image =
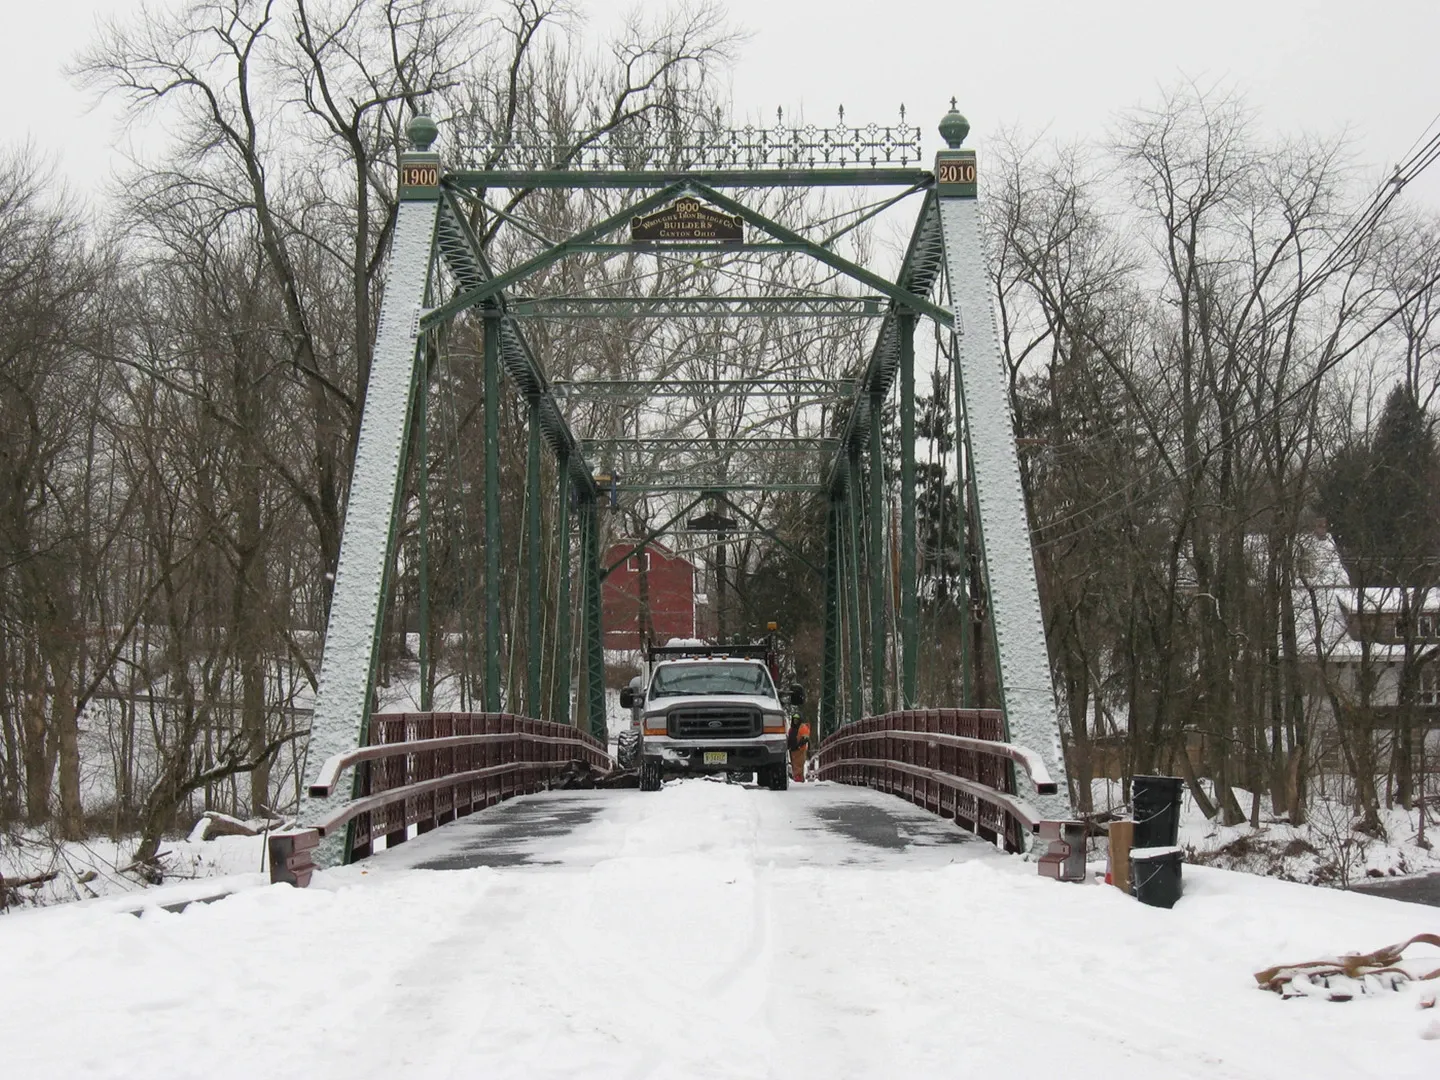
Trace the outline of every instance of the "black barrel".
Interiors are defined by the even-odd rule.
[[[1163,908],[1172,908],[1182,894],[1182,872],[1183,854],[1177,846],[1132,849],[1130,856],[1131,887],[1135,896],[1142,903]]]
[[[1181,802],[1184,782],[1182,778],[1162,776],[1133,776],[1131,782],[1134,825],[1133,848],[1171,847],[1177,845]]]

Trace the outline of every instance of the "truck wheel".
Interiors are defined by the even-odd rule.
[[[621,731],[617,739],[617,757],[619,765],[623,768],[630,768],[634,766],[639,755],[640,743],[638,733],[631,730]]]
[[[661,789],[663,781],[663,776],[660,762],[652,760],[643,760],[640,769],[640,791],[657,791]]]
[[[785,764],[767,766],[763,778],[764,786],[773,791],[780,791],[787,790],[789,777]]]

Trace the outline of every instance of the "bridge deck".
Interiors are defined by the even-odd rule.
[[[320,874],[310,889],[258,888],[176,914],[155,911],[138,919],[75,907],[0,918],[0,1035],[8,1075],[275,1077],[953,1077],[1270,1077],[1412,1076],[1433,1065],[1434,1043],[1420,1040],[1414,992],[1341,1006],[1283,1000],[1255,989],[1250,972],[1264,966],[1399,940],[1422,928],[1429,908],[1187,867],[1186,896],[1172,912],[1141,907],[1112,889],[1058,884],[890,796],[826,784],[775,792],[693,780],[650,795],[632,791],[558,793],[519,800],[433,832],[364,863]]]
[[[398,869],[460,870],[478,867],[541,866],[586,869],[611,860],[692,857],[705,860],[738,859],[752,865],[776,868],[891,865],[912,869],[974,859],[1006,860],[993,846],[901,800],[864,790],[827,784],[798,785],[781,794],[708,781],[671,785],[658,794],[627,790],[553,792],[516,799],[412,841],[363,865],[371,873],[391,873]]]

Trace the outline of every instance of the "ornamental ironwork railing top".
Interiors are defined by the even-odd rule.
[[[715,126],[699,130],[675,130],[644,124],[627,125],[598,135],[543,136],[473,145],[462,155],[475,163],[475,167],[494,171],[607,170],[641,171],[748,170],[771,168],[804,169],[904,166],[921,161],[921,128],[905,122],[903,106],[899,124],[852,126],[845,123],[842,109],[837,125],[827,127],[811,124],[790,127],[777,120],[775,127],[750,126],[727,128]]]

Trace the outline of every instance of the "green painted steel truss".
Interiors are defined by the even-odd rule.
[[[919,130],[911,125],[749,128],[573,138],[462,148],[460,156],[488,163],[484,169],[447,169],[430,147],[437,128],[422,117],[409,127],[415,149],[401,155],[399,248],[430,242],[432,263],[448,271],[449,290],[411,259],[403,276],[388,275],[380,332],[386,372],[411,370],[411,389],[364,407],[391,411],[359,454],[389,438],[388,466],[358,464],[351,505],[390,506],[389,540],[368,627],[327,635],[317,710],[331,724],[366,725],[403,489],[408,429],[416,431],[422,459],[429,378],[426,350],[443,346],[445,326],[470,313],[483,339],[484,707],[571,719],[606,737],[601,591],[604,536],[603,511],[616,500],[654,495],[683,508],[635,546],[642,547],[701,505],[736,513],[732,534],[764,538],[781,546],[824,581],[821,731],[865,714],[916,705],[919,637],[916,525],[915,327],[923,317],[956,340],[956,423],[973,472],[961,486],[963,512],[973,519],[989,608],[1040,635],[1040,648],[991,622],[1002,707],[1022,738],[1056,738],[1038,747],[1054,776],[1064,776],[1043,643],[1033,566],[1012,567],[1029,542],[1003,379],[980,254],[974,153],[959,147],[969,127],[953,109],[940,129],[951,147],[922,169]],[[813,376],[802,363],[762,376],[550,379],[524,333],[535,320],[870,319],[869,349],[847,378]],[[778,295],[523,295],[551,267],[575,255],[705,257],[802,253],[860,292]],[[514,686],[501,685],[500,396],[507,388],[524,401],[526,491],[521,529],[524,665]],[[895,192],[816,241],[728,194],[756,188],[887,187]],[[570,425],[586,405],[653,406],[656,424],[683,424],[699,405],[762,399],[763,408],[736,438],[674,432],[578,438]],[[558,240],[486,200],[488,191],[633,191],[632,203]],[[835,243],[856,225],[912,196],[921,204],[903,261],[893,281],[841,255]],[[825,564],[819,566],[742,505],[741,495],[810,494],[824,513]],[[898,384],[900,537],[889,537],[889,484],[880,419]],[[524,234],[514,264],[492,268],[475,229],[480,221]],[[641,216],[648,231],[685,205],[693,224],[638,244],[619,235]],[[571,595],[578,597],[581,686],[572,692]],[[543,616],[546,551],[558,559],[555,608]],[[372,678],[327,683],[327,673],[368,661]],[[542,683],[545,625],[554,627],[551,692]],[[975,648],[966,639],[958,659],[968,699]],[[542,538],[541,502],[553,498],[556,508],[553,540]],[[730,230],[718,239],[691,229],[706,213]],[[800,435],[800,415],[826,417],[826,435]],[[558,490],[542,492],[544,450],[554,459]],[[901,646],[891,675],[888,628],[894,615]],[[977,456],[971,429],[982,419],[987,443]],[[788,419],[784,434],[765,435],[759,427]],[[1007,563],[1000,574],[985,559],[992,548]],[[422,533],[430,526],[428,500],[421,490]],[[341,701],[329,687],[364,686]],[[342,573],[336,592],[363,588]],[[420,610],[430,610],[423,571]],[[722,568],[727,538],[715,539]],[[949,303],[935,299],[948,283]]]
[[[555,396],[570,400],[607,399],[625,400],[672,397],[710,399],[719,397],[756,396],[825,401],[850,399],[853,395],[856,383],[849,379],[805,378],[756,378],[710,380],[677,378],[642,380],[601,379],[556,381],[551,385]]]
[[[884,296],[803,295],[790,297],[738,296],[717,297],[707,296],[608,297],[565,296],[515,299],[507,308],[506,315],[511,318],[583,319],[716,318],[868,318],[883,315]]]

